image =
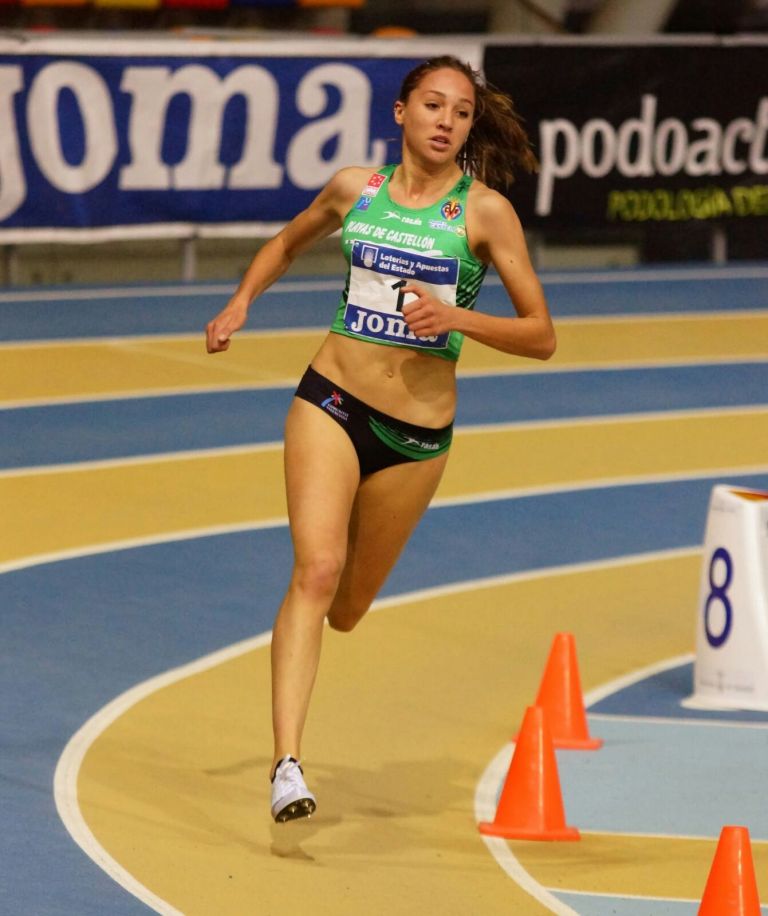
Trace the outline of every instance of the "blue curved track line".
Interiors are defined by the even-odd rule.
[[[652,272],[660,278],[643,282],[642,276],[622,282],[621,271],[611,272],[612,283],[597,282],[571,283],[564,285],[547,282],[547,275],[543,274],[545,288],[553,314],[560,317],[589,315],[590,317],[619,314],[655,315],[679,312],[739,310],[762,309],[766,307],[766,276],[735,279],[717,270],[704,268],[696,279],[679,277],[674,270]],[[669,279],[663,279],[666,272]]]
[[[77,337],[108,337],[143,334],[201,333],[205,325],[225,304],[236,284],[190,285],[188,296],[178,295],[178,285],[167,288],[176,294],[171,296],[161,288],[134,286],[132,296],[101,294],[97,286],[88,292],[98,298],[87,299],[63,288],[58,299],[50,301],[52,290],[28,290],[28,296],[14,292],[13,299],[4,301],[0,293],[0,341],[44,340]],[[542,271],[541,278],[555,317],[636,313],[640,315],[767,308],[765,288],[768,275],[765,265],[758,264],[730,270],[705,266],[682,270],[678,268],[604,272],[597,281],[592,273],[573,271],[564,280],[562,274]],[[316,278],[314,293],[311,280],[298,283],[307,290],[298,293],[296,280],[279,283],[251,311],[248,328],[327,327],[338,303],[338,287],[326,278]],[[509,313],[509,305],[503,289],[491,279],[481,292],[478,308],[492,312]]]
[[[275,598],[285,587],[291,548],[286,528],[270,529],[132,549],[18,570],[0,576],[0,600],[4,622],[0,674],[3,720],[3,753],[0,765],[0,808],[9,825],[0,831],[0,856],[11,900],[23,901],[23,911],[42,915],[68,913],[120,916],[147,911],[106,878],[74,845],[58,821],[50,791],[55,764],[68,739],[86,719],[121,692],[151,676],[271,627]],[[431,586],[465,580],[694,545],[701,540],[709,491],[716,480],[620,487],[430,509],[382,593],[392,595]],[[768,487],[768,475],[732,478],[740,486]],[[88,672],[74,679],[72,671]]]
[[[0,469],[272,442],[282,439],[285,415],[292,395],[292,388],[272,388],[39,406],[0,411]],[[652,412],[765,405],[768,388],[768,361],[736,364],[602,371],[560,372],[459,379],[458,425],[463,426]]]
[[[27,303],[0,303],[0,341],[25,341],[79,338],[105,338],[140,335],[162,335],[182,333],[200,333],[202,348],[205,324],[225,306],[230,292],[219,286],[213,293],[202,287],[191,288],[189,298],[170,297],[161,293],[146,294],[138,286],[133,297],[110,297],[108,292],[96,300],[75,299],[70,301],[65,294],[59,302],[35,301],[33,294]],[[312,294],[279,291],[277,286],[275,291],[268,293],[250,313],[248,328],[255,329],[323,326],[330,323],[338,298],[338,288],[333,292],[321,289]]]

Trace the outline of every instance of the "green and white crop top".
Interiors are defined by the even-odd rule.
[[[388,193],[388,181],[396,168],[389,164],[371,175],[359,199],[346,216],[342,228],[342,248],[349,267],[346,282],[331,332],[379,344],[405,347],[454,361],[458,359],[464,336],[456,331],[425,338],[416,337],[409,329],[402,315],[402,306],[411,294],[402,294],[402,287],[412,283],[431,293],[448,305],[469,309],[474,307],[487,267],[473,255],[468,245],[465,221],[468,192],[473,179],[465,174],[440,201],[429,207],[413,209],[394,204]]]

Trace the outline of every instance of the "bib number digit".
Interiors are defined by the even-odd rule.
[[[401,314],[403,310],[404,295],[402,288],[407,285],[406,280],[400,280],[390,285],[392,289],[397,291],[397,296],[396,311]]]

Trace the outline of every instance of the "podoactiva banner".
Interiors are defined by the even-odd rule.
[[[43,38],[21,41],[0,37],[0,242],[188,235],[202,233],[268,235],[306,206],[339,167],[354,164],[375,168],[400,151],[399,129],[393,119],[393,104],[407,70],[439,50],[432,43],[377,40],[218,41]],[[459,39],[446,49],[479,66],[481,62],[481,44]]]
[[[768,43],[736,39],[729,41],[666,42],[646,45],[565,43],[491,46],[485,52],[485,77],[512,95],[531,135],[541,163],[537,177],[522,179],[510,194],[527,226],[595,227],[711,220],[751,220],[768,218]]]

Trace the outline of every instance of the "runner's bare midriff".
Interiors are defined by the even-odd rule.
[[[410,349],[365,342],[351,339],[339,334],[329,333],[311,363],[315,370],[370,406],[404,421],[426,427],[440,428],[452,422],[455,412],[456,391],[455,384],[455,363],[430,354],[422,354]]]

